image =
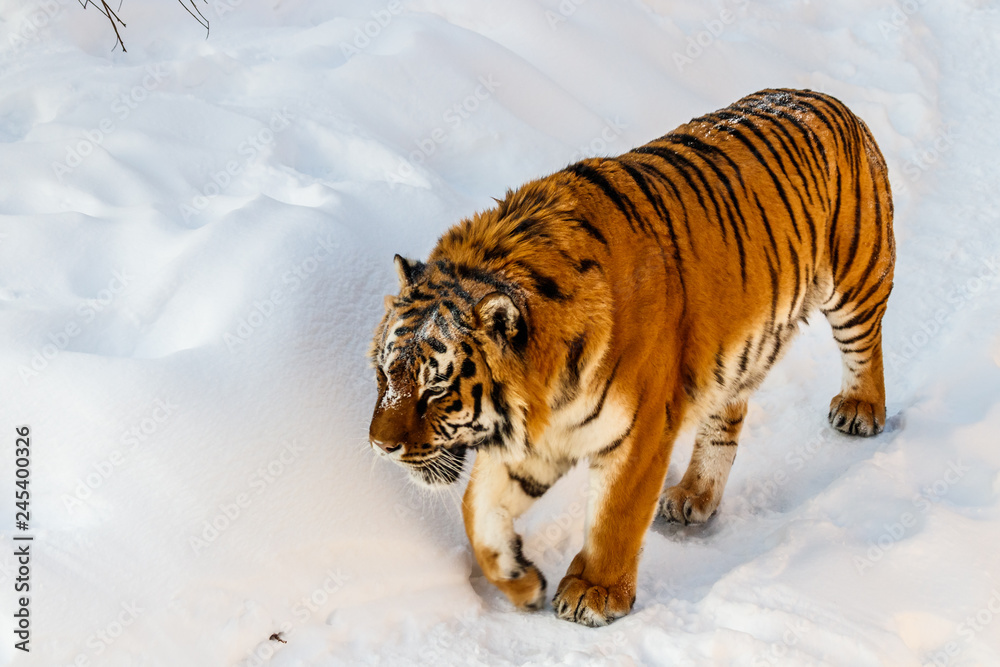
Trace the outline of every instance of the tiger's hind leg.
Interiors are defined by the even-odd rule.
[[[841,391],[831,400],[828,419],[837,430],[851,435],[874,436],[884,429],[886,415],[881,323],[889,291],[887,287],[881,297],[859,303],[850,302],[836,309],[825,312],[842,355],[843,371]]]
[[[847,434],[873,436],[883,431],[886,415],[881,323],[892,287],[895,253],[895,246],[892,228],[893,207],[884,159],[866,125],[855,117],[861,151],[847,180],[855,180],[854,188],[858,196],[846,199],[831,227],[829,276],[833,290],[822,309],[830,324],[842,356],[843,370],[841,392],[831,400],[828,418],[833,427]],[[849,191],[850,184],[844,184],[844,190]]]
[[[690,463],[680,483],[663,491],[660,502],[660,512],[669,520],[687,525],[705,522],[718,508],[736,453],[739,435],[747,409],[746,400],[727,405],[717,413],[712,415],[699,426]]]

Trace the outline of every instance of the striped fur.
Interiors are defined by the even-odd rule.
[[[497,206],[459,223],[442,237],[426,263],[398,259],[400,295],[389,298],[371,350],[380,388],[369,436],[377,452],[407,466],[421,482],[441,485],[457,481],[466,451],[477,452],[463,507],[467,532],[483,572],[520,607],[543,607],[546,581],[524,555],[512,522],[578,460],[588,459],[592,481],[585,544],[558,587],[553,605],[560,618],[601,626],[631,610],[640,547],[657,507],[673,522],[705,522],[718,507],[735,453],[748,398],[787,347],[799,324],[818,307],[828,319],[843,356],[843,387],[831,403],[829,420],[840,431],[861,435],[878,434],[885,422],[881,328],[893,272],[892,202],[884,160],[866,125],[835,98],[808,91],[763,90],[616,158],[588,159],[510,192]],[[679,484],[661,491],[676,433],[687,425],[698,429],[690,466]]]

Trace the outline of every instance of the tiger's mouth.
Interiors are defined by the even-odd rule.
[[[432,488],[441,488],[455,483],[462,475],[467,450],[467,446],[460,445],[450,448],[440,448],[437,453],[418,462],[412,461],[402,461],[409,471],[414,480],[424,486]]]

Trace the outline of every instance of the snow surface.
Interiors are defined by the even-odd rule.
[[[1000,225],[997,115],[1000,11],[991,0],[716,0],[712,2],[562,0],[212,1],[200,5],[212,23],[209,37],[177,4],[125,0],[124,54],[102,15],[68,0],[1,0],[0,8],[0,450],[0,612],[0,663],[20,665],[842,665],[1000,665]],[[840,361],[824,319],[816,317],[752,401],[741,447],[719,514],[703,528],[654,524],[646,542],[634,612],[597,631],[514,608],[477,572],[461,526],[458,492],[427,496],[371,453],[365,437],[376,386],[364,355],[385,294],[396,290],[392,254],[424,257],[444,230],[512,187],[587,155],[616,154],[762,87],[811,87],[837,95],[868,122],[888,159],[896,195],[897,279],[885,324],[889,429],[871,441],[839,436],[824,422],[829,399],[839,388]],[[583,475],[579,468],[553,488],[521,522],[526,549],[554,586],[582,542]],[[32,636],[29,655],[13,649],[14,428],[31,426]],[[669,476],[679,478],[691,448],[689,433],[678,447]]]

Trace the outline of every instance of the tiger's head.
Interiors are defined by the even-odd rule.
[[[385,298],[385,314],[375,333],[370,356],[376,375],[378,395],[369,430],[369,441],[376,453],[406,467],[416,481],[431,487],[444,487],[460,478],[467,449],[487,446],[499,448],[516,436],[516,402],[510,385],[504,381],[505,371],[522,353],[528,337],[525,319],[509,295],[495,290],[476,297],[482,286],[464,286],[452,264],[443,260],[427,264],[395,256],[400,282],[400,294]]]

